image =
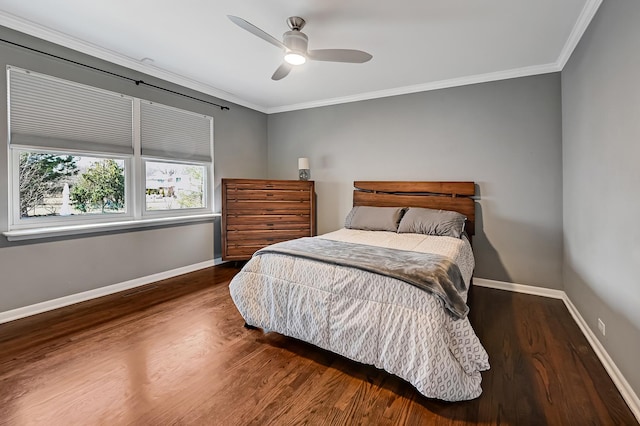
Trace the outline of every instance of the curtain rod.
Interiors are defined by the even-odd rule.
[[[64,61],[113,76],[130,81],[138,85],[143,85],[191,99],[218,107],[222,110],[230,110],[229,106],[225,106],[199,98],[182,93],[169,89],[129,77],[109,71],[59,56],[46,52],[4,39],[0,39],[2,42],[51,57],[57,59]]]

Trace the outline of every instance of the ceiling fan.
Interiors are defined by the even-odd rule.
[[[282,42],[245,20],[236,16],[228,15],[229,19],[240,27],[262,39],[282,49],[285,54],[283,63],[276,70],[271,78],[274,80],[279,80],[287,76],[294,66],[303,64],[308,60],[354,63],[363,63],[372,59],[372,55],[364,51],[348,49],[326,49],[308,50],[308,37],[301,30],[305,25],[306,21],[300,17],[295,16],[287,18],[287,24],[291,30],[284,33]]]

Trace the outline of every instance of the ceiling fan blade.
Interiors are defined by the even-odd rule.
[[[284,62],[278,67],[272,76],[272,80],[276,80],[274,81],[280,80],[288,75],[291,70],[293,66],[286,62]]]
[[[320,49],[318,50],[312,50],[308,51],[308,55],[309,59],[320,61],[342,62],[353,63],[363,63],[372,59],[372,55],[364,51],[348,49]]]
[[[279,48],[286,49],[286,46],[281,42],[272,36],[245,20],[236,16],[231,15],[227,15],[230,20],[240,27],[262,39],[270,43]]]

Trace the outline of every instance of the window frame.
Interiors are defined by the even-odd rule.
[[[213,116],[168,106],[178,111],[201,116],[209,121],[209,137],[210,161],[200,161],[196,160],[150,156],[143,156],[141,152],[141,126],[140,103],[150,101],[39,73],[7,65],[7,109],[8,125],[7,130],[8,178],[8,230],[4,235],[27,233],[31,235],[38,234],[41,230],[44,237],[52,229],[68,229],[71,235],[76,227],[79,233],[83,233],[94,225],[99,229],[103,224],[105,228],[121,224],[127,228],[135,228],[137,223],[142,227],[158,224],[188,222],[214,217],[214,121]],[[71,148],[52,148],[35,145],[11,144],[11,126],[10,73],[11,69],[34,74],[49,79],[60,80],[70,84],[123,96],[132,100],[132,146],[133,154],[129,154]],[[125,212],[121,213],[89,214],[85,215],[29,217],[20,217],[19,168],[19,157],[21,152],[31,152],[122,160],[125,162]],[[159,210],[146,210],[146,165],[148,161],[199,166],[204,167],[203,192],[204,206],[199,208],[186,208]]]

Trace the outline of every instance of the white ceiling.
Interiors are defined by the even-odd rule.
[[[0,24],[260,111],[270,113],[535,74],[561,70],[600,4],[602,0],[407,0],[382,1],[360,0],[181,0],[0,0]],[[279,82],[269,78],[282,61],[281,50],[238,27],[226,18],[228,14],[240,16],[278,39],[287,30],[286,17],[302,16],[307,22],[304,32],[309,36],[309,49],[344,48],[364,50],[372,54],[374,59],[364,64],[308,62]],[[144,58],[153,58],[153,65],[140,61]]]

